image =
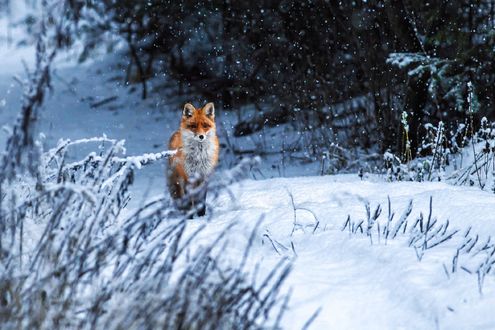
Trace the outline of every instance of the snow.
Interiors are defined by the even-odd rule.
[[[478,293],[476,275],[460,272],[447,277],[443,269],[443,264],[449,265],[459,243],[459,237],[426,253],[422,260],[418,262],[414,249],[410,248],[405,237],[371,245],[368,237],[351,235],[341,230],[348,214],[354,219],[365,217],[364,201],[370,202],[373,209],[378,203],[385,207],[389,196],[397,218],[408,205],[409,200],[413,200],[411,219],[428,212],[429,197],[433,196],[433,213],[440,221],[450,219],[451,227],[464,230],[471,226],[473,231],[485,237],[495,232],[495,208],[492,195],[474,188],[455,187],[444,183],[414,183],[398,182],[392,183],[361,181],[355,175],[338,175],[336,176],[286,178],[256,181],[248,180],[231,187],[236,199],[233,203],[226,195],[213,203],[214,214],[203,235],[209,236],[232,221],[237,221],[248,228],[263,217],[253,263],[259,263],[262,269],[269,270],[280,257],[287,256],[293,260],[293,271],[286,285],[292,288],[292,303],[284,321],[287,328],[299,329],[314,310],[322,308],[313,325],[313,329],[353,329],[366,328],[375,329],[476,328],[495,327],[495,317],[486,313],[489,305],[495,303],[493,276],[487,283],[482,297]],[[292,235],[294,214],[289,193],[293,195],[295,205],[312,211],[298,210],[294,218],[299,225]],[[267,239],[260,238],[265,231],[280,246],[278,254]],[[320,223],[314,232],[315,221],[313,212]],[[386,216],[378,219],[385,225]],[[233,241],[241,239],[237,233]],[[228,252],[235,255],[242,250]]]
[[[284,287],[285,292],[291,291],[291,297],[282,324],[286,329],[300,329],[315,311],[320,311],[312,324],[311,329],[464,329],[468,328],[495,329],[495,316],[492,311],[495,301],[495,280],[493,274],[486,278],[480,295],[477,276],[461,270],[454,273],[445,273],[444,266],[450,269],[456,250],[463,241],[463,235],[470,227],[472,235],[480,234],[480,242],[495,234],[495,206],[493,194],[474,187],[460,187],[441,182],[386,182],[383,177],[373,175],[361,181],[356,174],[327,176],[314,176],[317,171],[309,165],[305,167],[293,167],[285,174],[291,177],[254,180],[249,179],[228,186],[228,190],[217,196],[210,195],[208,201],[208,216],[188,221],[188,232],[192,233],[201,226],[206,226],[193,243],[197,246],[208,243],[228,226],[236,223],[227,233],[228,248],[223,252],[228,259],[240,260],[251,233],[260,219],[248,264],[253,270],[257,264],[260,271],[252,276],[261,279],[283,258],[288,258],[294,267]],[[167,157],[166,140],[179,125],[180,105],[185,97],[166,99],[156,96],[144,101],[139,98],[139,92],[120,83],[121,77],[112,65],[112,57],[95,61],[96,68],[67,65],[58,69],[54,78],[54,91],[43,108],[39,133],[43,133],[45,148],[55,147],[60,139],[66,139],[60,143],[79,147],[77,155],[86,155],[88,151],[77,142],[100,142],[106,139],[125,140],[126,154],[134,158],[137,168],[149,161]],[[348,215],[354,221],[366,218],[365,204],[369,203],[374,211],[379,203],[384,209],[377,222],[383,227],[386,223],[388,197],[397,220],[412,200],[413,208],[409,219],[416,219],[420,213],[428,214],[430,196],[433,202],[433,215],[440,223],[449,220],[451,228],[460,232],[452,239],[426,252],[419,262],[415,249],[408,246],[407,234],[386,242],[375,237],[372,245],[366,234],[350,234],[342,229]],[[0,73],[0,119],[3,124],[12,123],[19,108],[21,91],[11,78],[12,74],[20,72],[22,55],[30,50],[0,47],[0,57],[7,68]],[[131,195],[133,199],[123,216],[132,214],[139,203],[156,199],[165,192],[165,162],[163,158],[152,165],[143,166],[137,173]],[[220,140],[230,135],[232,115],[220,114]],[[459,266],[473,267],[473,259],[467,253],[459,256]],[[90,105],[115,96],[113,100],[101,108]],[[261,170],[271,174],[269,159],[261,162]],[[396,57],[396,65],[407,66],[411,59]],[[244,137],[244,146],[255,147],[257,142]],[[226,157],[221,170],[232,166],[233,160]],[[1,133],[0,145],[3,149],[7,133]],[[265,133],[274,136],[279,132],[276,128]],[[25,230],[30,233],[40,228],[33,226]],[[261,177],[250,172],[250,177]],[[54,191],[60,187],[48,187]],[[309,173],[313,176],[299,176]]]
[[[24,41],[28,38],[23,27],[19,24],[15,24],[23,20],[26,16],[36,10],[31,9],[29,5],[23,1],[12,1],[9,5],[11,8],[8,16],[0,14],[0,57],[2,65],[1,68],[1,74],[10,74],[10,75],[22,73],[26,66],[28,66],[34,62],[34,45],[24,45],[17,47],[18,42]]]

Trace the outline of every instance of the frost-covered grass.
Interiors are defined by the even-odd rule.
[[[4,329],[25,328],[107,328],[111,329],[132,328],[257,328],[271,324],[276,328],[285,309],[284,302],[278,293],[290,269],[289,263],[282,259],[262,281],[254,282],[249,279],[245,265],[254,236],[244,247],[244,257],[237,262],[225,260],[222,251],[229,246],[225,236],[231,230],[229,225],[202,246],[192,244],[204,226],[189,231],[188,221],[174,214],[166,197],[156,198],[134,211],[124,214],[129,197],[128,188],[132,183],[135,170],[146,164],[169,156],[170,152],[132,157],[122,157],[123,143],[103,137],[74,141],[61,141],[57,147],[41,154],[37,176],[31,176],[26,172],[12,180],[2,182],[0,245],[2,253],[0,260],[0,320]],[[91,153],[81,161],[67,162],[69,151],[84,143],[105,143],[98,153]],[[248,162],[224,175],[235,179]],[[212,189],[220,189],[221,185],[211,184]]]
[[[426,124],[425,128],[428,132],[419,151],[425,155],[406,162],[402,160],[400,156],[387,152],[383,155],[386,170],[386,177],[387,181],[445,181],[455,185],[475,186],[487,191],[495,191],[494,175],[495,171],[495,123],[489,123],[487,119],[483,116],[478,130],[474,131],[473,118],[450,129],[441,121],[438,125]]]

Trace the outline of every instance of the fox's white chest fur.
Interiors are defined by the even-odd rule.
[[[214,167],[215,143],[214,143],[212,134],[207,134],[204,141],[198,141],[192,133],[182,131],[184,160],[184,168],[189,178],[194,178],[195,176],[206,177],[213,171]]]

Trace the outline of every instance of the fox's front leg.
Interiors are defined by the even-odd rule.
[[[205,215],[206,213],[206,190],[203,195],[205,195],[201,198],[201,202],[198,206],[197,214],[201,217]]]
[[[201,217],[205,215],[206,213],[206,181],[202,180],[198,180],[194,185],[194,189],[195,191],[194,196],[190,197],[192,198],[192,206],[195,211],[195,215],[196,214]]]

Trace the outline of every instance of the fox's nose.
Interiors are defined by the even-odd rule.
[[[203,140],[205,136],[203,135],[199,135],[199,139],[202,140]]]

